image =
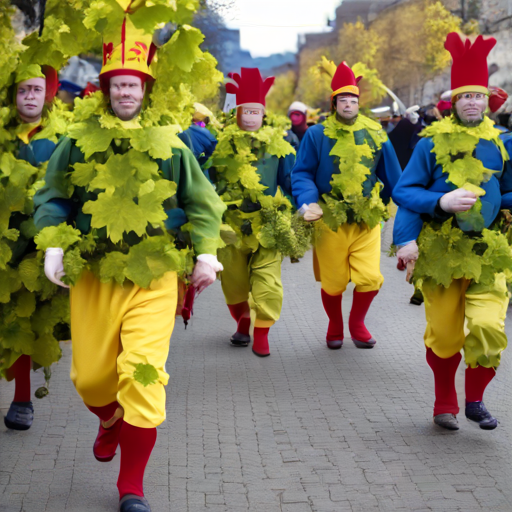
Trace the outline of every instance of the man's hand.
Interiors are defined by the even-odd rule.
[[[305,213],[304,214],[304,220],[308,222],[313,222],[318,220],[323,216],[323,212],[320,206],[316,203],[312,203],[308,205],[307,204],[307,209]]]
[[[413,272],[415,265],[416,261],[418,258],[419,250],[416,241],[412,241],[398,250],[397,255],[399,265],[403,268],[407,268],[406,281],[409,282]]]
[[[441,209],[448,213],[454,213],[468,211],[476,202],[478,198],[474,193],[462,188],[459,188],[442,196],[439,202]]]
[[[45,257],[44,268],[45,274],[50,281],[64,288],[69,288],[69,286],[63,283],[61,279],[65,274],[63,264],[63,258],[64,254],[63,249],[59,248],[48,248],[45,253]]]
[[[213,267],[209,264],[203,261],[197,261],[195,266],[191,277],[191,281],[195,288],[198,295],[216,280],[216,273]]]

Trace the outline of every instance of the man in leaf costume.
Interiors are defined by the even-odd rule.
[[[3,377],[15,381],[14,399],[4,420],[6,427],[17,430],[27,430],[32,426],[34,409],[31,400],[30,370],[34,365],[47,367],[60,359],[61,353],[58,341],[69,337],[66,325],[69,321],[69,309],[66,294],[57,292],[58,288],[45,278],[42,257],[36,254],[33,239],[36,231],[32,217],[34,193],[41,184],[46,162],[54,150],[59,134],[65,130],[67,115],[54,100],[58,86],[58,76],[54,67],[41,64],[49,62],[56,67],[65,59],[61,51],[47,44],[35,33],[25,38],[22,45],[16,42],[10,19],[11,11],[7,9],[0,9],[0,101],[0,339],[0,371]]]
[[[341,303],[343,294],[349,281],[355,284],[349,327],[353,342],[359,348],[373,348],[376,342],[365,326],[364,321],[369,308],[383,283],[383,277],[380,271],[380,222],[388,218],[387,204],[401,171],[395,152],[379,123],[359,114],[359,80],[343,61],[337,68],[332,79],[332,113],[324,123],[309,128],[303,138],[292,174],[293,196],[308,222],[318,221],[314,256],[316,277],[322,284],[321,297],[329,322],[326,339],[328,349],[340,349],[343,343],[344,333]]]
[[[250,314],[251,306],[255,313],[253,352],[261,358],[270,355],[268,336],[270,327],[279,319],[283,297],[281,278],[281,264],[283,256],[307,250],[307,237],[293,226],[292,205],[282,192],[290,192],[290,173],[293,165],[295,152],[291,145],[284,140],[285,132],[283,128],[273,126],[265,116],[265,98],[275,78],[262,79],[258,68],[242,68],[240,75],[234,74],[226,87],[227,93],[236,95],[236,117],[231,116],[219,136],[210,171],[219,194],[229,209],[225,212],[225,221],[234,239],[227,247],[219,250],[219,258],[224,267],[221,277],[222,288],[230,312],[237,324],[237,331],[231,338],[231,344],[246,347],[250,341],[249,331],[251,322]],[[250,294],[253,299],[250,307],[249,302]]]
[[[155,53],[151,34],[137,27],[135,23],[144,22],[144,2],[120,1],[121,25],[110,19],[104,31],[103,64],[100,79],[101,91],[76,102],[74,123],[69,126],[68,137],[60,141],[48,166],[45,185],[36,195],[36,225],[42,229],[37,238],[38,248],[45,251],[45,273],[51,281],[63,285],[62,278],[71,286],[71,322],[73,346],[71,378],[85,404],[100,420],[99,432],[93,447],[94,456],[101,462],[110,462],[120,444],[121,458],[118,486],[121,512],[149,512],[150,508],[143,491],[143,475],[156,440],[156,427],[165,420],[165,387],[169,377],[165,369],[177,300],[177,275],[191,272],[194,252],[197,256],[191,280],[199,293],[213,281],[221,267],[215,254],[220,245],[220,225],[224,206],[201,170],[195,158],[177,137],[180,128],[160,119],[152,103],[142,110],[145,93],[155,80],[151,60]],[[186,220],[193,250],[179,244],[176,231]]]
[[[28,276],[26,272],[37,271],[36,267],[43,268],[37,261],[33,239],[35,233],[31,212],[33,207],[32,198],[36,189],[34,185],[41,176],[38,168],[49,159],[55,148],[56,134],[48,124],[48,116],[42,110],[50,108],[58,88],[57,72],[49,66],[25,66],[21,63],[16,74],[14,86],[9,89],[14,90],[17,115],[6,127],[16,138],[3,145],[5,150],[12,148],[13,153],[5,153],[3,173],[10,169],[6,177],[7,183],[2,187],[3,219],[8,225],[1,238],[2,260],[2,298],[0,306],[0,339],[2,367],[8,379],[15,379],[15,396],[3,423],[9,428],[17,430],[28,430],[33,423],[33,406],[31,400],[30,372],[33,360],[38,366],[49,366],[60,358],[61,352],[54,331],[55,325],[68,321],[67,297],[59,294],[51,300],[56,290],[55,286],[41,280],[45,276]]]
[[[456,431],[459,427],[456,416],[459,411],[455,386],[455,374],[461,359],[460,350],[464,349],[465,363],[466,417],[478,423],[482,429],[496,429],[497,421],[487,410],[482,400],[485,388],[495,375],[502,352],[507,345],[504,323],[508,301],[507,282],[512,276],[512,251],[499,226],[500,209],[512,207],[512,174],[509,166],[503,167],[509,157],[494,124],[485,114],[489,101],[487,56],[495,44],[495,39],[478,36],[473,44],[456,33],[449,33],[444,46],[452,54],[452,115],[427,127],[393,193],[393,198],[399,206],[394,232],[395,244],[401,246],[397,256],[411,267],[416,261],[413,278],[424,294],[427,325],[424,339],[427,351],[427,362],[434,372],[435,386],[434,424]],[[466,320],[469,334],[465,334],[464,327]]]

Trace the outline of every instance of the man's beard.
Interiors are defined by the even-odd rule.
[[[458,121],[464,126],[470,128],[476,127],[480,125],[483,121],[484,119],[484,115],[483,111],[480,115],[480,118],[475,120],[466,120],[462,119],[456,111],[454,113]]]

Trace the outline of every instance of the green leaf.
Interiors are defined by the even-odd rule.
[[[89,186],[96,174],[94,162],[88,162],[86,163],[75,163],[73,166],[74,171],[70,175],[71,182],[76,186],[85,187]]]
[[[204,36],[201,31],[188,25],[183,25],[173,35],[167,45],[173,57],[169,59],[171,64],[176,66],[186,72],[190,72],[193,66],[202,56],[202,52],[199,47],[204,40]]]
[[[17,318],[16,322],[4,323],[0,324],[0,339],[3,347],[8,348],[22,354],[31,355],[34,350],[35,335],[32,331],[30,321],[25,318]]]
[[[140,363],[134,364],[135,370],[133,376],[136,381],[140,383],[145,387],[152,384],[156,384],[159,378],[158,372],[154,366],[150,364],[145,364]]]
[[[49,248],[61,248],[65,251],[71,246],[80,241],[81,235],[80,231],[64,223],[62,223],[57,226],[50,226],[42,229],[40,233],[34,239],[38,250],[44,251]]]
[[[63,283],[70,285],[76,285],[85,267],[86,262],[81,256],[81,252],[79,247],[75,247],[64,254],[63,262],[64,268],[66,274],[63,279]]]
[[[167,271],[181,271],[185,265],[186,251],[178,251],[167,237],[157,237],[149,237],[131,248],[128,256],[127,265],[125,273],[127,278],[143,288],[148,288],[153,280],[161,278]]]
[[[32,315],[36,308],[36,298],[34,294],[26,290],[24,290],[17,294],[16,299],[16,307],[15,312],[18,317],[23,317],[28,318]]]
[[[133,130],[130,139],[133,148],[143,153],[147,152],[152,158],[165,160],[171,158],[173,154],[172,148],[186,148],[185,144],[176,136],[181,127],[174,125],[168,125],[166,126],[158,126],[148,127],[143,130]]]
[[[61,359],[62,353],[59,343],[50,332],[38,337],[33,344],[33,351],[31,355],[33,361],[42,366],[50,366]]]
[[[100,261],[100,282],[107,283],[114,280],[120,285],[122,285],[126,278],[125,271],[128,255],[118,252],[109,252]]]
[[[16,271],[8,266],[7,265],[6,269],[0,269],[0,303],[9,303],[11,296],[11,294],[19,290],[21,286],[21,281]]]
[[[147,220],[141,207],[133,202],[133,200],[125,197],[112,196],[106,193],[101,193],[95,201],[88,201],[83,208],[83,212],[92,216],[90,225],[94,228],[101,228],[106,227],[109,238],[115,243],[119,242],[123,238],[123,234],[132,231],[141,236],[146,232]]]

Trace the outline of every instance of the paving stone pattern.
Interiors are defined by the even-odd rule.
[[[374,350],[359,350],[348,340],[340,351],[329,351],[324,344],[327,319],[321,305],[319,285],[313,281],[310,252],[299,264],[283,263],[285,298],[282,318],[271,330],[271,356],[261,360],[248,349],[230,347],[229,338],[235,326],[224,303],[218,282],[198,298],[194,319],[186,331],[179,320],[172,338],[167,370],[170,374],[167,401],[167,421],[158,428],[158,440],[146,472],[146,493],[154,512],[309,512],[512,511],[512,356],[505,351],[501,368],[486,392],[486,406],[501,420],[498,429],[486,433],[460,416],[460,432],[443,431],[432,425],[433,377],[426,363],[422,337],[425,323],[423,308],[407,304],[413,289],[395,267],[395,260],[382,255],[382,267],[386,280],[370,311],[367,325],[378,341]],[[84,511],[107,512],[117,510],[117,477],[119,457],[104,465],[92,457],[92,446],[97,430],[97,419],[84,408],[69,379],[71,345],[65,345],[62,361],[55,367],[49,397],[35,401],[35,423],[28,432],[14,432],[0,427],[0,512]],[[0,409],[5,415],[13,394],[12,383],[0,382]],[[456,377],[461,408],[464,400],[463,364]],[[343,309],[347,320],[351,301],[350,289],[344,296]],[[34,387],[43,380],[39,372],[33,375]],[[388,245],[390,234],[386,226],[383,246]],[[507,321],[507,333],[512,334],[511,322]]]

